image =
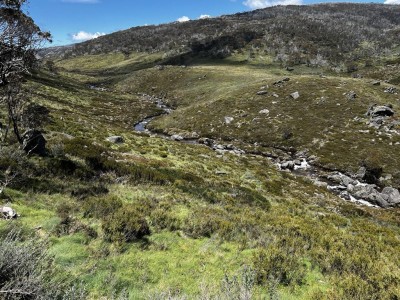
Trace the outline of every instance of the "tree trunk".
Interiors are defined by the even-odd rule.
[[[7,102],[8,108],[9,126],[11,122],[12,124],[14,133],[19,143],[22,144],[23,142],[23,141],[20,135],[18,126],[18,122],[17,118],[16,113],[13,109],[12,101],[13,103],[13,101],[11,93],[9,93],[8,96]]]

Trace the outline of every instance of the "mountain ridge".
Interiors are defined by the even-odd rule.
[[[279,6],[207,19],[195,20],[182,23],[176,22],[157,25],[135,27],[113,33],[82,43],[43,50],[42,54],[51,58],[65,58],[82,55],[118,52],[128,55],[134,52],[163,52],[166,61],[186,62],[175,58],[189,55],[199,57],[226,58],[237,52],[250,52],[250,55],[266,55],[286,65],[308,64],[335,67],[344,63],[349,63],[357,59],[369,59],[385,54],[397,52],[398,40],[400,33],[400,7],[395,5],[338,3],[329,3],[306,6]]]

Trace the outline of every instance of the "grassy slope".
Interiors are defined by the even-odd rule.
[[[294,133],[293,146],[300,148],[306,146],[328,164],[337,161],[341,167],[355,168],[362,154],[354,151],[351,158],[328,155],[348,145],[335,137],[346,128],[346,121],[364,112],[373,94],[379,102],[394,102],[391,95],[381,94],[382,87],[371,87],[367,81],[330,77],[322,79],[311,75],[291,75],[291,81],[281,88],[272,88],[271,83],[287,74],[274,67],[267,69],[243,66],[211,65],[188,68],[168,67],[164,70],[146,69],[130,74],[119,73],[122,57],[107,56],[79,58],[57,64],[65,68],[59,75],[42,74],[31,82],[36,100],[50,107],[54,122],[46,128],[50,150],[70,143],[64,133],[103,145],[120,164],[130,164],[154,171],[165,170],[168,181],[160,181],[151,176],[140,179],[141,173],[120,177],[118,167],[88,181],[76,174],[35,175],[36,179],[44,182],[42,187],[27,187],[7,191],[13,198],[13,206],[22,216],[18,222],[27,227],[44,237],[50,237],[50,252],[54,255],[57,266],[88,285],[93,299],[110,295],[112,289],[127,289],[134,300],[165,292],[171,295],[217,293],[225,274],[231,276],[248,265],[256,269],[259,282],[254,292],[256,298],[264,298],[275,291],[273,281],[265,277],[276,272],[287,277],[277,289],[283,299],[320,299],[387,298],[399,294],[400,266],[396,258],[399,248],[398,209],[382,210],[355,207],[302,179],[278,171],[265,158],[246,156],[220,155],[202,146],[184,144],[134,133],[131,127],[136,121],[155,112],[155,108],[137,96],[137,92],[158,93],[168,92],[168,100],[177,110],[169,116],[157,120],[153,125],[159,129],[174,128],[197,131],[203,135],[226,138],[234,137],[246,142],[280,143],[281,130],[289,127]],[[120,200],[126,205],[139,205],[144,210],[152,231],[147,240],[128,244],[112,243],[103,240],[102,217],[85,216],[85,204],[99,199]],[[91,187],[105,183],[110,191],[105,195],[94,195],[82,200],[72,195],[80,187]],[[310,141],[332,123],[336,125],[325,133],[337,148],[309,146]],[[82,224],[66,232],[58,232],[64,206],[75,224]],[[114,82],[107,93],[88,89],[87,84],[97,82]],[[103,140],[111,134],[120,134],[126,139],[123,145],[111,145]],[[243,127],[222,125],[223,118],[228,114],[244,122]],[[265,85],[278,94],[279,98],[256,96],[255,92]],[[356,90],[360,96],[355,102],[348,102],[341,93],[351,89]],[[350,139],[361,148],[372,135],[354,137],[347,128]],[[252,122],[259,110],[269,108],[271,118]],[[84,167],[83,157],[69,153],[66,147],[66,156]],[[288,93],[298,89],[302,97],[295,101],[287,98]],[[34,163],[40,166],[49,166],[52,160],[35,158]],[[270,209],[258,200],[260,194],[272,204]],[[316,98],[326,96],[326,102],[318,106]],[[364,129],[365,125],[349,122],[349,126]],[[87,226],[98,233],[98,237],[88,234]],[[387,146],[383,154],[393,156]],[[244,117],[237,117],[242,111],[248,114]],[[274,118],[280,113],[286,118]],[[218,171],[224,171],[227,175],[218,175]]]

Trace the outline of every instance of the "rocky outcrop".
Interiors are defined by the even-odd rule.
[[[23,144],[22,145],[22,149],[29,154],[37,154],[41,156],[45,156],[46,154],[46,141],[40,130],[31,129],[27,131],[22,135]]]
[[[376,129],[385,128],[390,131],[390,128],[394,127],[393,120],[390,119],[395,113],[391,104],[383,105],[379,105],[375,104],[371,106],[370,106],[366,114],[367,117],[369,117],[368,125],[375,128]]]
[[[372,117],[372,118],[381,117],[389,117],[394,115],[394,112],[391,105],[387,105],[379,106],[375,104],[368,109],[366,115]]]

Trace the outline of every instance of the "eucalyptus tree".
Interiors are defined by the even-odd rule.
[[[24,106],[29,100],[27,96],[22,93],[22,85],[24,78],[35,66],[37,62],[36,55],[36,50],[46,41],[52,42],[50,33],[42,31],[35,23],[33,19],[24,12],[23,7],[27,0],[0,0],[0,104],[4,107],[6,122],[6,124],[1,126],[5,132],[2,140],[6,139],[9,128],[12,127],[18,142],[22,144],[22,138],[20,132],[20,128],[21,118]]]

